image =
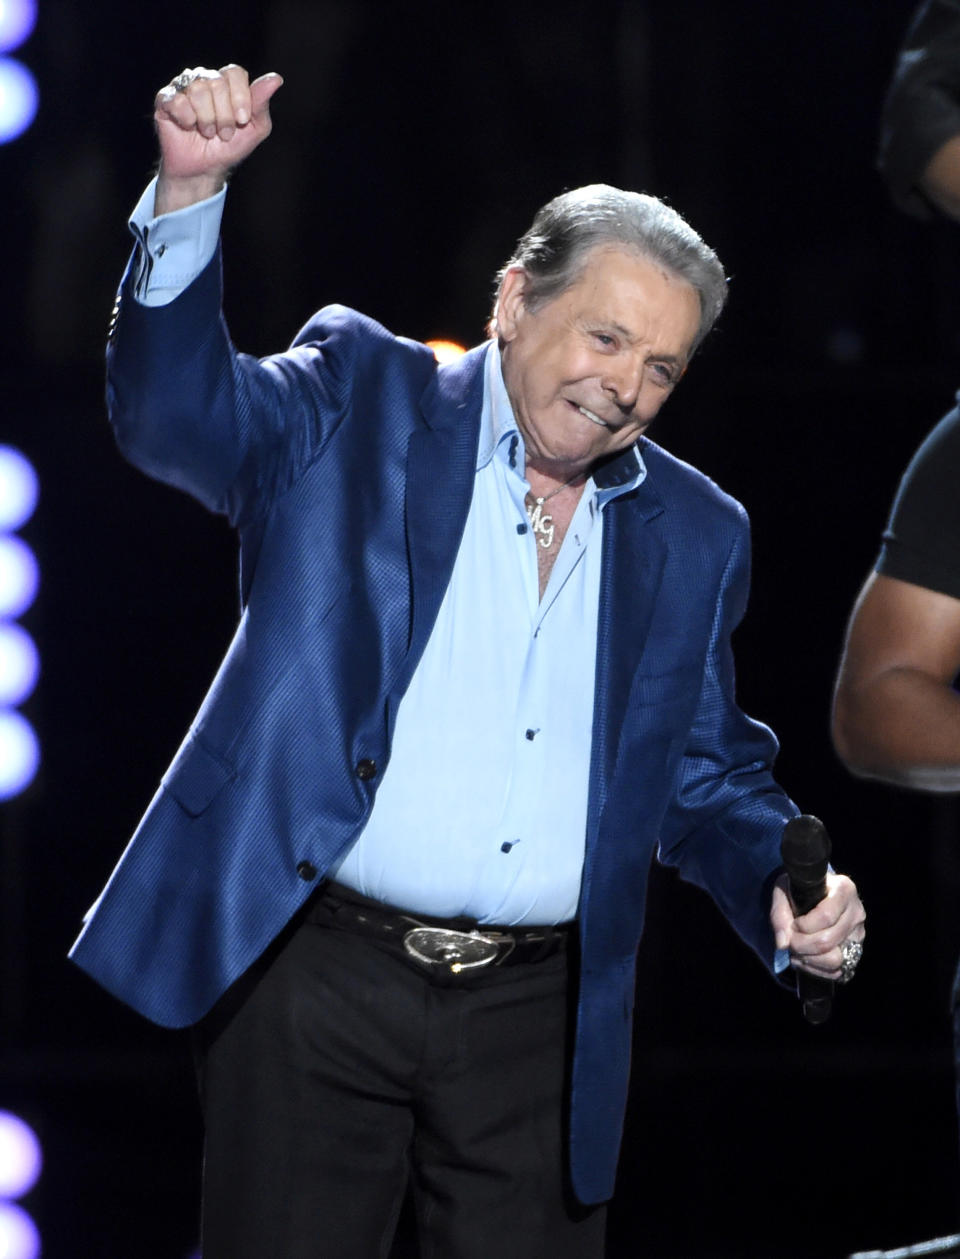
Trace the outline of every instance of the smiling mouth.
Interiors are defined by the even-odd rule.
[[[609,430],[612,426],[588,409],[578,404],[574,404],[579,412],[589,420],[595,424]]]

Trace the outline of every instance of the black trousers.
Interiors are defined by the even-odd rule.
[[[408,1184],[414,1197],[422,1259],[603,1259],[605,1207],[586,1209],[573,1203],[565,1185],[563,1123],[569,1020],[566,959],[563,952],[542,961],[484,970],[439,981],[407,959],[399,947],[342,930],[316,909],[288,931],[197,1028],[198,1063],[205,1128],[202,1247],[203,1259],[386,1259]]]

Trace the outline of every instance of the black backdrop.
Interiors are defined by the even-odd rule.
[[[195,1245],[200,1139],[186,1039],[148,1027],[63,962],[65,951],[180,740],[231,633],[236,607],[233,539],[222,522],[128,468],[113,449],[103,415],[101,345],[128,243],[123,220],[152,169],[151,94],[183,65],[232,61],[284,73],[272,137],[233,181],[225,227],[228,316],[237,344],[256,353],[279,348],[317,305],[342,300],[408,336],[480,340],[494,273],[537,206],[560,189],[600,179],[665,195],[717,249],[732,276],[730,307],[653,434],[746,503],[755,526],[754,595],[737,640],[741,702],[781,735],[780,779],[803,807],[826,820],[839,866],[857,877],[870,913],[870,946],[856,983],[841,994],[829,1025],[811,1030],[701,894],[656,871],[640,972],[634,1082],[618,1194],[611,1213],[611,1257],[833,1259],[854,1249],[898,1244],[955,1228],[958,1175],[948,1008],[960,902],[957,807],[850,780],[834,759],[827,736],[831,684],[848,609],[873,556],[899,471],[958,386],[960,227],[912,222],[891,209],[873,165],[879,100],[912,5],[906,0],[814,0],[804,5],[705,0],[393,5],[295,0],[145,6],[41,0],[38,29],[19,54],[40,79],[41,113],[30,132],[1,151],[2,434],[37,464],[43,500],[25,535],[40,557],[43,591],[25,620],[42,651],[43,681],[25,708],[43,740],[43,773],[26,795],[1,807],[0,1106],[25,1113],[41,1134],[48,1163],[29,1202],[51,1259],[186,1259]]]

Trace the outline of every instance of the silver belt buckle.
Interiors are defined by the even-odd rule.
[[[487,966],[497,958],[499,951],[499,944],[496,938],[473,931],[463,932],[445,928],[423,926],[411,929],[404,935],[402,943],[406,952],[421,963],[434,966],[440,965],[448,967],[452,973],[457,974],[463,971]]]

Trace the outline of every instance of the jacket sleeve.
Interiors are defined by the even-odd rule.
[[[745,514],[741,507],[739,527],[725,565],[706,660],[700,697],[683,755],[676,791],[661,828],[659,856],[662,863],[677,867],[683,878],[707,890],[741,936],[773,970],[774,942],[768,919],[773,881],[782,868],[779,847],[784,821],[800,812],[771,776],[778,745],[770,729],[746,716],[736,704],[731,635],[744,614],[749,584],[749,532]]]
[[[107,353],[107,407],[117,443],[126,457],[148,475],[189,492],[211,510],[225,514],[240,526],[259,515],[321,451],[348,411],[360,342],[349,332],[361,317],[334,306],[312,318],[286,353],[260,360],[234,350],[221,310],[221,266],[219,250],[208,266],[175,300],[161,307],[143,307],[133,294],[133,259],[123,279]]]

